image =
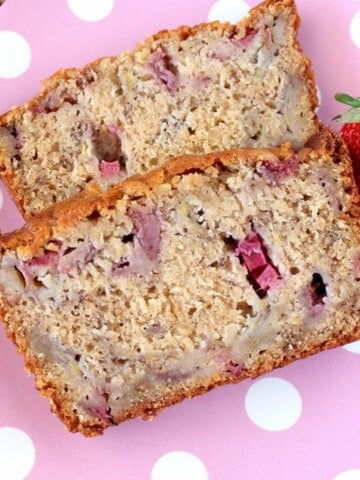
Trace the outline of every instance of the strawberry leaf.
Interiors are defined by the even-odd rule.
[[[355,123],[360,122],[360,110],[357,108],[351,108],[346,112],[333,118],[333,120],[334,120],[340,123]]]
[[[340,102],[348,105],[355,108],[360,108],[360,98],[354,97],[351,96],[345,93],[338,93],[335,95],[335,99]]]

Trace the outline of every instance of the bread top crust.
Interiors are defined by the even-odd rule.
[[[174,177],[196,171],[205,173],[211,166],[220,170],[229,166],[240,159],[243,164],[250,165],[274,155],[280,159],[284,159],[294,153],[289,144],[277,148],[261,149],[246,148],[235,149],[220,153],[213,153],[202,155],[185,155],[168,159],[160,168],[143,175],[135,175],[116,185],[104,194],[95,183],[90,190],[81,192],[73,197],[58,203],[44,210],[29,220],[20,230],[3,235],[0,239],[0,252],[4,253],[7,249],[14,249],[29,258],[40,253],[44,243],[51,239],[54,230],[60,231],[76,224],[78,220],[91,216],[95,212],[99,212],[115,206],[117,201],[125,196],[131,199],[149,196],[151,192],[161,185],[170,182]],[[313,137],[306,146],[296,154],[302,161],[306,161],[324,156],[330,161],[344,164],[344,172],[348,185],[353,191],[353,201],[349,212],[360,231],[360,195],[355,183],[350,159],[345,145],[339,135],[327,128],[323,128],[320,132]]]

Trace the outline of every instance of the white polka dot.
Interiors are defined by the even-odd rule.
[[[246,2],[242,0],[218,0],[211,8],[208,17],[208,21],[227,21],[232,23],[236,23],[247,14],[250,8]]]
[[[355,45],[360,48],[360,11],[358,11],[354,16],[351,21],[350,26],[350,35]]]
[[[103,19],[110,14],[113,8],[114,4],[114,0],[67,0],[70,9],[74,15],[83,20],[88,21],[98,21]]]
[[[154,465],[151,475],[151,480],[197,480],[208,480],[208,473],[203,463],[195,455],[182,451],[172,451],[160,457]]]
[[[32,469],[35,461],[35,449],[32,441],[26,433],[19,429],[11,427],[0,427],[0,478],[8,480],[23,480],[29,473]]]
[[[350,352],[360,354],[360,341],[356,341],[343,346],[344,349]]]
[[[0,211],[3,205],[3,194],[1,190],[0,188]]]
[[[337,475],[334,479],[335,480],[360,480],[360,470],[347,470]]]
[[[248,389],[245,399],[245,409],[250,419],[258,426],[263,429],[270,431],[280,431],[289,428],[295,424],[300,416],[302,408],[302,403],[301,398],[296,388],[289,382],[283,379],[274,377],[268,377],[257,381]]]
[[[31,50],[29,44],[23,36],[13,31],[5,30],[0,31],[0,77],[5,78],[12,78],[17,77],[24,73],[29,67],[31,60]]]

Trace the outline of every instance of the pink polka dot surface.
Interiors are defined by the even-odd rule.
[[[49,411],[47,401],[41,398],[34,388],[34,379],[24,374],[23,361],[0,329],[0,478],[4,480],[37,480],[108,479],[156,480],[184,478],[188,480],[283,479],[360,479],[360,411],[358,404],[360,393],[360,360],[358,344],[326,352],[274,372],[260,379],[218,389],[206,395],[173,407],[151,422],[136,420],[107,430],[101,438],[89,439],[66,432],[61,424]],[[135,0],[131,1],[109,0],[6,0],[0,9],[0,113],[25,101],[37,92],[41,81],[60,67],[80,66],[100,56],[114,55],[133,46],[144,37],[161,29],[219,19],[237,20],[256,4],[256,0]],[[343,108],[332,99],[337,90],[359,95],[360,49],[360,2],[356,0],[297,0],[302,20],[300,38],[303,48],[312,60],[321,101],[318,115],[326,125]],[[20,225],[22,220],[5,189],[0,187],[0,230],[8,231]]]

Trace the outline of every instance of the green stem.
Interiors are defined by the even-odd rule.
[[[335,99],[340,102],[348,105],[354,108],[360,108],[360,98],[356,97],[353,97],[345,93],[338,93],[335,95]]]

